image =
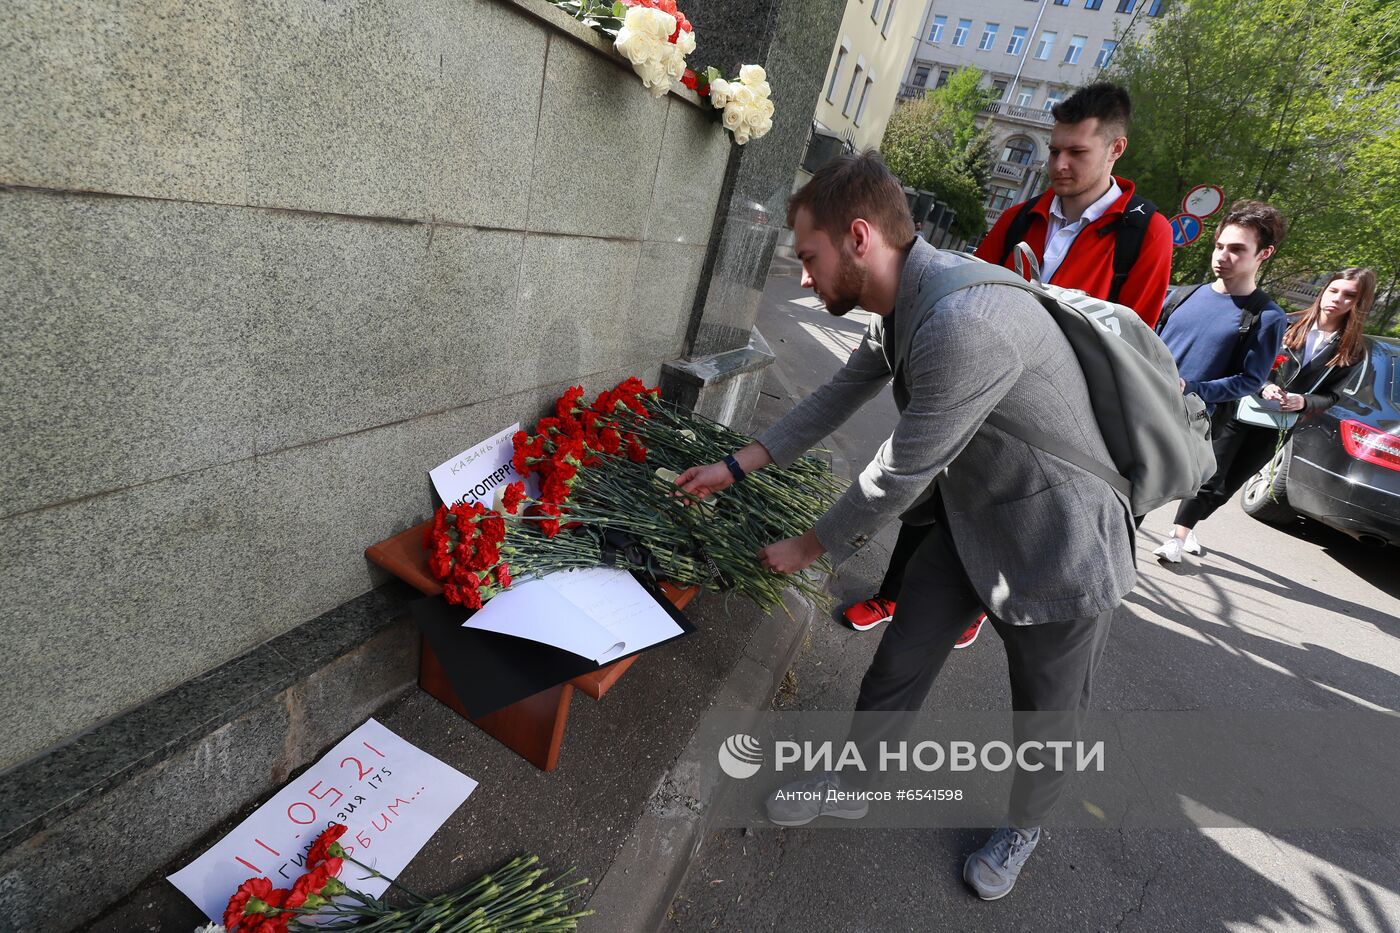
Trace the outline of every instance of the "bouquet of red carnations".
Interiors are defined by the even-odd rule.
[[[674,480],[686,467],[718,460],[751,440],[717,423],[663,401],[658,392],[634,377],[586,402],[582,387],[571,387],[555,402],[554,413],[514,436],[514,466],[523,476],[538,476],[540,495],[532,499],[519,481],[506,487],[494,510],[478,505],[440,506],[426,540],[431,573],[444,584],[447,601],[475,608],[519,578],[570,568],[609,565],[645,572],[678,584],[738,592],[768,610],[781,604],[782,592],[791,585],[813,602],[825,600],[820,584],[805,575],[777,575],[760,567],[756,553],[769,543],[803,534],[838,496],[842,486],[819,459],[804,458],[786,469],[770,467],[694,507],[676,495]]]
[[[223,929],[230,933],[293,933],[297,931],[353,931],[384,933],[417,930],[453,931],[457,933],[505,933],[509,931],[552,933],[577,929],[577,920],[587,914],[572,911],[571,904],[586,878],[560,885],[558,880],[538,884],[544,870],[536,868],[537,857],[519,858],[459,891],[430,898],[418,895],[350,856],[338,841],[347,827],[333,823],[312,845],[305,863],[306,872],[288,889],[276,888],[268,878],[250,878],[231,896],[225,911]],[[404,892],[407,903],[391,905],[347,886],[337,878],[346,863],[355,865]]]

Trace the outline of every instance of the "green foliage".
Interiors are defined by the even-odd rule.
[[[888,166],[907,186],[933,192],[958,212],[951,230],[960,237],[973,238],[985,233],[983,190],[990,177],[992,162],[989,135],[975,123],[978,113],[996,97],[995,92],[980,87],[981,72],[972,67],[955,72],[944,87],[929,91],[921,98],[900,104],[890,119],[880,148]]]
[[[1220,185],[1228,202],[1247,197],[1264,199],[1284,212],[1291,230],[1278,255],[1264,268],[1264,286],[1360,264],[1376,269],[1381,292],[1395,292],[1400,271],[1400,73],[1400,5],[1388,0],[1179,0],[1144,41],[1120,46],[1106,77],[1127,86],[1134,100],[1134,116],[1128,151],[1116,169],[1171,215],[1188,189],[1203,182]],[[1220,215],[1214,216],[1198,243],[1174,253],[1174,279],[1178,282],[1200,281],[1208,276],[1211,235]]]

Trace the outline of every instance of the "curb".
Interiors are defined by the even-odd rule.
[[[691,864],[707,834],[714,801],[721,787],[714,747],[700,747],[694,734],[644,806],[644,811],[586,905],[594,914],[580,922],[579,933],[652,933],[663,925]],[[710,709],[759,710],[767,707],[797,655],[817,611],[788,590],[784,600],[790,614],[776,614],[755,631],[743,654],[710,704]]]

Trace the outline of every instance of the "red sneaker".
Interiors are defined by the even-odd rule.
[[[954,645],[954,649],[961,649],[971,646],[976,640],[987,617],[984,612],[972,625],[967,628]]]
[[[891,620],[895,611],[895,602],[877,596],[854,605],[845,611],[844,617],[848,624],[856,631],[864,631],[872,628],[881,623]]]

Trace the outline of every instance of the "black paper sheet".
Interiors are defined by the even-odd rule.
[[[442,596],[430,596],[409,603],[408,610],[442,666],[457,696],[473,718],[481,717],[583,674],[594,672],[617,661],[602,665],[563,649],[512,636],[461,627],[475,610],[449,605]],[[696,631],[684,613],[663,596],[654,583],[639,574],[633,574],[683,630],[681,634],[642,650],[650,650]],[[621,656],[621,661],[641,651]]]

